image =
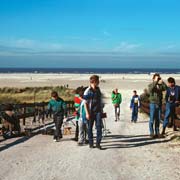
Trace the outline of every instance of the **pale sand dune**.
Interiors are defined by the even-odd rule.
[[[59,180],[63,179],[68,180],[132,180],[144,180],[151,179],[155,180],[164,179],[168,179],[179,180],[180,176],[180,148],[179,144],[170,141],[170,135],[164,139],[159,139],[153,140],[148,137],[149,132],[148,127],[148,117],[143,114],[139,114],[139,118],[138,123],[134,124],[130,123],[131,117],[131,113],[129,107],[130,99],[132,95],[132,90],[137,89],[140,94],[150,81],[151,83],[151,77],[145,77],[144,75],[101,75],[102,79],[106,81],[100,83],[101,89],[105,96],[105,112],[107,112],[106,126],[111,132],[107,137],[103,138],[102,146],[105,150],[91,149],[88,146],[78,147],[76,142],[70,140],[75,134],[65,136],[61,142],[57,143],[53,142],[52,136],[44,135],[38,135],[16,144],[13,142],[18,142],[18,138],[0,142],[0,179],[5,180],[33,180]],[[27,86],[47,85],[47,81],[40,81],[49,78],[51,82],[55,82],[59,85],[68,84],[74,88],[80,85],[88,85],[89,75],[34,75],[31,76],[40,80],[37,82],[32,79],[32,84],[30,81],[25,84],[21,82],[22,78],[18,74],[13,80],[9,79],[8,83],[15,81],[14,82],[14,86]],[[121,112],[120,121],[116,122],[114,120],[114,111],[111,103],[110,96],[112,89],[118,87],[123,97],[123,101],[121,107]],[[1,86],[5,84],[1,75],[0,82]],[[23,78],[28,80],[29,75],[24,75]],[[168,133],[169,134],[173,133],[171,128]],[[177,79],[180,79],[178,75]]]

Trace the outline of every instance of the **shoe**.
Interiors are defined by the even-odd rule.
[[[89,140],[85,140],[85,144],[89,144]]]
[[[78,138],[72,138],[73,141],[78,141]]]
[[[163,128],[161,135],[165,135],[165,128]]]
[[[150,138],[154,139],[155,137],[155,135],[154,134],[150,134]]]
[[[83,146],[83,143],[82,142],[78,142],[78,146]]]
[[[100,144],[96,144],[96,148],[97,148],[101,150],[102,148]]]
[[[60,140],[59,136],[56,140],[56,142],[59,142]]]
[[[117,122],[117,119],[114,121]]]
[[[93,148],[95,147],[91,144],[90,146],[89,144],[89,148]]]

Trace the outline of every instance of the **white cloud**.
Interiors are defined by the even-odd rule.
[[[111,36],[111,35],[108,31],[104,30],[103,33],[105,36]]]
[[[113,49],[113,51],[118,52],[131,52],[138,49],[138,48],[142,46],[141,44],[137,44],[129,43],[124,41],[122,42],[117,46]]]
[[[49,51],[54,51],[61,50],[63,48],[62,44],[59,43],[45,42],[40,41],[36,40],[29,39],[25,38],[20,38],[22,39],[12,39],[5,41],[1,41],[0,44],[1,44],[7,47],[12,48],[21,48],[33,50],[37,51],[41,50],[40,51],[48,50]]]

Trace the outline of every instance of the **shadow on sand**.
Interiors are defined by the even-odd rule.
[[[23,137],[19,137],[17,140],[17,137],[15,141],[15,138],[11,138],[6,140],[1,140],[0,143],[0,152],[12,147],[24,142],[30,139],[32,137],[28,137],[24,136]],[[13,141],[14,142],[9,142],[9,141]]]
[[[167,139],[163,138],[153,139],[148,136],[150,135],[107,135],[103,140],[101,144],[104,150],[107,149],[124,148],[134,148],[138,147],[143,146],[154,144],[165,143],[171,141],[171,139]]]

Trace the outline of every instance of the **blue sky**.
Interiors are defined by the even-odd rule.
[[[180,0],[0,0],[0,67],[117,67],[152,67],[156,66],[165,68],[170,67],[180,68],[180,25],[179,21],[180,13]]]

